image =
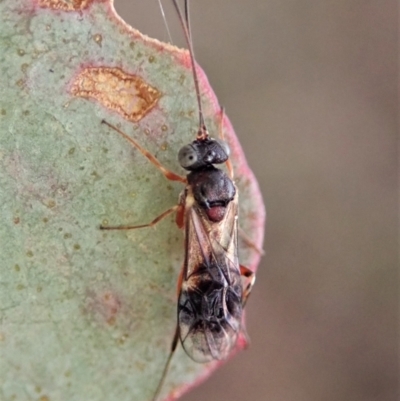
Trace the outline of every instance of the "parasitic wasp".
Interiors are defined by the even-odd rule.
[[[113,125],[104,120],[101,122],[122,136],[136,148],[169,180],[182,182],[185,186],[179,197],[178,204],[167,210],[148,224],[120,226],[99,226],[103,230],[126,230],[143,228],[153,226],[170,214],[176,212],[176,223],[185,233],[185,255],[178,283],[177,323],[168,358],[154,394],[153,400],[157,399],[165,379],[173,355],[179,341],[188,356],[195,361],[201,363],[226,359],[235,346],[240,332],[245,334],[242,319],[242,312],[255,280],[255,274],[249,269],[239,264],[237,239],[238,235],[238,189],[233,180],[233,169],[229,159],[230,151],[222,133],[223,108],[221,110],[220,139],[212,138],[209,134],[204,120],[200,95],[199,83],[193,49],[189,18],[188,0],[184,1],[183,13],[177,1],[172,0],[180,21],[188,47],[198,107],[199,125],[196,139],[179,150],[178,159],[180,166],[187,171],[186,177],[178,175],[164,167],[156,158],[132,138]],[[226,164],[227,173],[214,165]]]

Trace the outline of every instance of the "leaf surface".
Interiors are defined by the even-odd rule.
[[[165,166],[178,174],[184,174],[177,161],[177,149],[193,140],[197,127],[197,106],[187,52],[146,37],[127,25],[118,17],[109,1],[3,0],[0,4],[0,191],[1,216],[0,243],[0,400],[66,400],[71,401],[148,400],[152,397],[168,354],[176,320],[176,284],[183,257],[183,234],[176,226],[172,217],[160,222],[155,228],[120,232],[102,232],[98,225],[145,224],[176,203],[183,185],[168,181],[128,142],[101,123],[102,118],[118,126],[156,156]],[[264,210],[258,186],[248,166],[227,117],[222,125],[232,149],[232,158],[240,194],[240,225],[255,243],[262,246]],[[217,364],[196,364],[178,347],[162,395],[172,400],[212,371]],[[202,72],[200,80],[207,124],[211,133],[219,130],[219,105]],[[255,270],[260,256],[245,244],[240,244],[240,262]]]

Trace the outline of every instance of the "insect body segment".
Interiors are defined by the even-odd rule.
[[[223,141],[218,141],[209,137],[202,140],[197,139],[190,144],[183,147],[179,152],[178,159],[182,167],[191,172],[186,176],[193,193],[194,199],[205,211],[207,216],[211,221],[216,222],[221,221],[225,214],[225,210],[229,202],[233,200],[236,193],[236,189],[231,179],[221,170],[214,167],[213,164],[221,164],[228,160],[230,152],[228,145]]]
[[[193,199],[192,186],[188,185],[185,199],[189,201],[185,208],[185,227],[187,250],[184,263],[182,284],[178,302],[178,319],[179,333],[182,345],[188,355],[197,362],[206,362],[225,359],[235,345],[241,325],[242,313],[242,298],[243,290],[237,252],[237,195],[226,207],[225,217],[218,222],[213,222],[206,214],[207,208],[201,205]]]
[[[230,151],[228,146],[225,142],[216,140],[208,137],[206,140],[196,140],[180,149],[178,155],[178,159],[181,166],[187,170],[194,170],[214,164],[220,164],[226,162],[229,157]]]
[[[212,166],[209,167],[193,171],[187,176],[188,182],[192,189],[194,198],[195,200],[204,211],[209,220],[213,222],[219,222],[224,218],[227,206],[233,200],[236,193],[236,188],[232,181],[223,171]]]
[[[178,304],[178,310],[179,332],[182,345],[188,355],[197,362],[209,362],[213,360],[222,360],[226,358],[236,343],[241,321],[241,296],[242,292],[239,276],[233,275],[233,280],[229,285],[223,277],[216,278],[219,267],[215,264],[199,266],[199,271],[192,275],[186,282],[180,294]]]

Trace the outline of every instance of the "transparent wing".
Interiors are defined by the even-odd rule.
[[[197,362],[204,362],[225,359],[235,345],[240,327],[242,312],[242,289],[237,252],[237,197],[228,205],[224,219],[218,223],[210,223],[197,204],[189,201],[190,207],[186,208],[185,222],[186,234],[186,252],[183,273],[183,279],[178,304],[178,320],[181,343],[187,354]]]
[[[224,219],[218,223],[214,223],[209,221],[200,207],[195,203],[190,207],[186,209],[185,218],[185,246],[184,279],[187,279],[203,265],[207,266],[217,264],[228,279],[232,272],[240,274],[237,250],[237,221],[238,205],[237,196],[228,204]]]

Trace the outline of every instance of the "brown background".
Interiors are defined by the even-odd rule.
[[[268,215],[265,244],[266,255],[260,266],[255,289],[248,306],[248,331],[252,339],[251,349],[237,356],[205,383],[181,399],[185,401],[223,400],[236,401],[311,401],[315,400],[394,401],[398,398],[397,312],[397,143],[397,13],[395,1],[349,0],[193,0],[191,10],[196,55],[233,124],[264,194]],[[117,0],[115,6],[125,20],[145,33],[163,40],[169,39],[156,0]],[[183,46],[182,33],[168,1],[164,0],[174,43]]]

